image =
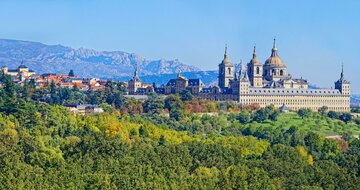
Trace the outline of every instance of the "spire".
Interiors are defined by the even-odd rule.
[[[138,77],[138,67],[136,66],[134,73],[134,77]]]
[[[273,45],[271,57],[273,57],[277,56],[277,51],[278,49],[276,47],[276,37],[274,37],[273,41],[274,39]]]
[[[253,59],[257,58],[256,57],[256,45],[254,45],[253,55]]]
[[[247,66],[245,66],[244,75],[242,79],[242,82],[248,82],[249,80],[247,73]]]
[[[243,67],[242,60],[240,60],[239,67],[239,77],[238,75],[239,79],[241,79],[242,75],[242,71]]]
[[[273,48],[276,48],[276,37],[274,37],[273,42]]]
[[[181,70],[179,69],[177,74],[177,78],[181,77]]]
[[[225,44],[225,48],[224,59],[227,59],[228,58],[227,45],[228,44]]]
[[[225,44],[225,50],[223,62],[225,64],[231,63],[230,62],[228,55],[227,48],[227,44]]]
[[[342,62],[342,67],[340,79],[341,81],[344,80],[344,73],[343,68],[343,64]]]
[[[133,78],[135,81],[139,81],[140,79],[138,75],[138,65],[136,64]]]
[[[249,79],[247,73],[247,69],[248,69],[246,65],[245,70],[244,76],[245,80],[249,81]]]

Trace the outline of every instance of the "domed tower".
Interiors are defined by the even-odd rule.
[[[225,52],[223,61],[219,65],[219,71],[218,80],[218,84],[221,89],[229,87],[230,80],[233,80],[234,78],[234,68],[233,64],[230,63],[230,60],[227,51],[227,46],[225,46]]]
[[[263,85],[263,81],[262,77],[263,73],[263,67],[259,60],[257,59],[256,54],[256,48],[254,45],[253,56],[253,57],[248,64],[247,67],[248,68],[247,71],[251,86],[256,87],[262,87]]]
[[[272,80],[276,81],[286,77],[287,76],[286,71],[286,66],[278,55],[278,50],[276,47],[276,39],[274,39],[274,41],[271,56],[266,60],[264,65],[263,67],[264,73],[263,71],[263,76],[266,80],[270,81]]]

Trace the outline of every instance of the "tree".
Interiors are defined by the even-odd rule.
[[[159,145],[165,145],[166,141],[165,136],[163,135],[161,135],[159,141]]]
[[[176,121],[180,121],[183,117],[184,115],[182,111],[178,109],[172,109],[169,114],[170,118],[172,118],[176,120]]]
[[[342,113],[344,114],[340,115],[339,119],[345,122],[346,123],[347,123],[352,120],[352,115],[349,113]]]
[[[14,84],[11,79],[9,75],[5,75],[3,74],[1,78],[1,82],[2,82],[4,86],[4,90],[7,97],[12,98],[15,94],[15,89]]]
[[[272,111],[269,115],[269,119],[273,121],[276,121],[279,114],[279,111],[277,110]]]
[[[166,97],[164,103],[164,108],[169,110],[170,111],[174,109],[182,109],[183,106],[180,98],[178,95],[170,95]]]
[[[360,157],[360,139],[357,139],[355,138],[351,140],[349,144],[349,154],[359,157]]]
[[[303,119],[307,117],[310,117],[312,112],[309,108],[302,108],[297,111],[297,112],[299,116]]]
[[[164,108],[164,102],[157,94],[153,93],[149,95],[147,100],[144,103],[144,111],[147,113],[159,113],[162,111],[160,110]]]
[[[319,108],[318,111],[323,117],[326,113],[328,109],[328,107],[327,106],[323,106]]]
[[[352,140],[353,136],[353,135],[351,131],[347,131],[343,133],[342,132],[342,137],[341,138],[346,141],[350,141],[351,138]]]
[[[310,148],[308,149],[311,151],[319,151],[321,150],[324,143],[324,138],[322,137],[318,134],[313,132],[309,132],[304,139],[305,141],[305,145]]]
[[[74,77],[75,75],[73,70],[70,70],[68,76],[70,77]]]
[[[241,124],[245,124],[250,122],[251,120],[251,114],[246,110],[242,111],[241,111],[238,116],[237,118]]]
[[[184,90],[180,93],[181,99],[183,102],[187,101],[191,101],[193,98],[193,96],[189,90]]]
[[[253,120],[258,121],[256,122],[261,123],[263,122],[268,118],[268,114],[266,110],[263,108],[260,109],[255,112]]]
[[[139,135],[142,137],[148,137],[149,136],[149,132],[147,128],[147,126],[146,128],[143,124],[139,129]]]
[[[333,111],[329,111],[328,113],[328,117],[334,119],[338,119],[339,118],[339,114],[337,112]]]

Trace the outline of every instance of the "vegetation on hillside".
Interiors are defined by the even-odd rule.
[[[325,110],[324,113],[314,113],[303,110],[307,114],[298,113],[282,114],[272,106],[260,109],[255,105],[244,108],[232,103],[219,103],[197,100],[185,92],[178,95],[172,95],[164,99],[154,95],[144,102],[124,98],[122,88],[115,84],[109,85],[104,92],[98,91],[81,92],[76,89],[54,89],[50,83],[48,88],[38,90],[33,88],[30,82],[22,87],[13,84],[7,76],[1,76],[0,81],[3,86],[0,91],[0,189],[358,189],[360,182],[360,140],[351,136],[359,132],[359,125],[336,112],[337,118]],[[87,115],[72,115],[62,105],[77,101],[102,105],[106,110],[105,114]],[[321,133],[334,133],[343,134],[343,139],[334,140],[325,138]]]

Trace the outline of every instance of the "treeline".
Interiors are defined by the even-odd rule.
[[[260,109],[255,106],[244,108],[230,102],[220,104],[197,100],[185,92],[179,95],[168,96],[165,100],[155,94],[144,102],[123,98],[121,86],[107,86],[107,92],[81,92],[76,89],[61,89],[53,88],[38,90],[26,86],[22,87],[13,84],[6,76],[1,76],[0,99],[0,189],[358,189],[360,182],[360,140],[347,135],[343,140],[332,140],[313,132],[302,129],[301,123],[296,126],[275,126],[282,114],[272,106]],[[106,113],[98,115],[75,116],[71,114],[61,105],[75,101],[77,96],[82,101],[110,105]],[[304,120],[311,119],[319,121],[339,122],[346,127],[351,124],[327,116],[328,112],[326,114],[314,113],[304,116]],[[193,114],[202,112],[205,114]]]

